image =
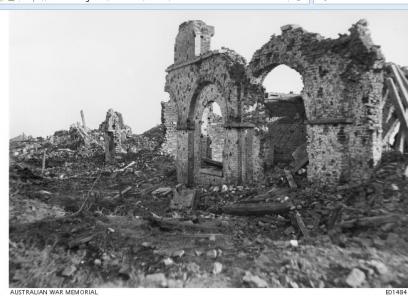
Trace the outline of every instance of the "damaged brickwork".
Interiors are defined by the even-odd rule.
[[[105,121],[101,123],[99,127],[100,131],[104,132],[105,152],[105,161],[109,162],[113,161],[116,155],[120,154],[125,152],[122,146],[123,142],[132,135],[130,127],[124,124],[123,118],[121,113],[117,112],[112,109],[109,109],[106,115]]]
[[[210,50],[211,38],[214,34],[214,28],[201,21],[189,21],[181,24],[176,39],[174,64],[168,67],[165,89],[170,95],[170,101],[162,103],[162,118],[167,130],[163,150],[175,157],[179,182],[190,184],[237,183],[250,182],[261,179],[267,166],[272,162],[289,160],[293,150],[305,143],[309,159],[308,180],[317,184],[332,185],[362,181],[368,178],[381,157],[382,149],[382,102],[384,58],[378,47],[372,43],[366,21],[362,20],[351,27],[349,35],[340,35],[338,39],[328,39],[294,25],[283,26],[281,35],[273,35],[267,43],[255,52],[251,61],[247,66],[245,59],[233,51],[224,48],[219,51]],[[224,134],[221,172],[209,172],[202,169],[202,149],[207,144],[202,142],[201,126],[203,110],[214,101],[221,109]],[[299,96],[272,102],[264,98],[263,81],[270,71],[282,64],[294,69],[302,76],[304,88]]]

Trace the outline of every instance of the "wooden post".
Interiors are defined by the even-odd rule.
[[[398,118],[396,118],[392,120],[392,123],[388,130],[385,132],[384,133],[383,139],[383,143],[387,143],[389,144],[392,134],[396,131],[398,125],[399,126],[400,126],[400,122]]]
[[[404,149],[405,139],[401,131],[400,131],[397,135],[395,139],[395,147],[394,145],[395,150],[396,150],[403,154],[404,153]]]
[[[395,109],[397,116],[400,121],[400,132],[404,135],[407,140],[408,138],[408,120],[405,112],[405,108],[403,107],[400,96],[399,97],[398,91],[395,85],[393,80],[391,78],[387,78],[386,83],[390,91],[390,96],[392,101],[393,101]]]
[[[46,156],[46,149],[44,149],[42,163],[42,167],[41,174],[43,174],[45,170]]]
[[[83,110],[80,111],[82,122],[82,127],[85,128],[86,128],[86,126],[84,114]]]
[[[401,69],[402,68],[397,67],[397,70],[401,78],[403,84],[406,90],[408,90],[408,80],[405,76],[405,75]]]
[[[395,79],[396,86],[400,93],[400,98],[405,110],[408,109],[408,89],[405,88],[404,84],[403,79],[400,75],[400,74],[395,65],[392,65],[391,67],[393,74],[393,76]]]

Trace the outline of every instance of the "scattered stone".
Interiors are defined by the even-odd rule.
[[[200,270],[200,266],[193,262],[189,263],[188,262],[186,269],[187,267],[187,271],[194,273],[198,273]]]
[[[102,262],[100,259],[95,259],[94,261],[94,265],[99,266],[103,263]]]
[[[258,288],[268,288],[268,285],[266,281],[257,276],[253,275],[248,271],[245,274],[244,278],[243,276],[243,281]]]
[[[152,244],[149,242],[143,242],[142,245],[143,247],[148,248],[152,248]]]
[[[214,242],[215,240],[216,242],[216,236],[213,234],[212,233],[209,237],[209,240]]]
[[[290,245],[295,248],[299,246],[298,241],[296,240],[290,240]]]
[[[222,188],[221,191],[223,192],[227,192],[228,190],[228,186],[224,184],[223,186],[222,184]]]
[[[214,258],[214,260],[217,256],[217,251],[215,249],[211,249],[213,250],[210,250],[206,252],[206,256],[210,258]]]
[[[293,226],[289,226],[289,227],[285,229],[284,233],[287,235],[291,234],[295,232],[295,230]]]
[[[395,184],[391,184],[391,187],[393,191],[399,191],[399,187]]]
[[[171,258],[165,258],[163,261],[163,264],[164,262],[165,266],[169,266],[175,263],[174,262]]]
[[[389,270],[387,266],[383,263],[379,261],[375,260],[372,260],[368,262],[369,265],[375,268],[376,272],[381,275],[387,275],[389,272]]]
[[[213,266],[213,274],[217,275],[218,274],[222,272],[223,266],[221,263],[217,262],[215,262]]]
[[[172,188],[168,187],[162,187],[160,188],[159,188],[152,192],[152,195],[161,195],[165,196],[172,192]]]
[[[195,189],[185,189],[177,188],[173,190],[173,195],[174,195],[170,203],[170,208],[175,209],[193,208],[195,204],[196,196],[197,194]]]
[[[166,277],[164,273],[157,273],[153,274],[150,274],[145,277],[147,284],[150,285],[162,287],[166,287],[167,285],[167,281]]]
[[[183,288],[183,282],[180,280],[169,279],[167,282],[167,287],[170,288]]]
[[[65,277],[70,277],[75,273],[77,269],[75,265],[71,265],[69,266],[68,266],[63,270],[61,275]]]
[[[354,268],[349,274],[346,279],[346,282],[348,286],[355,288],[359,287],[365,282],[366,278],[365,274],[360,269],[356,268]]]
[[[172,254],[172,257],[177,257],[181,258],[185,253],[185,251],[183,250],[176,250],[178,251],[174,251]]]

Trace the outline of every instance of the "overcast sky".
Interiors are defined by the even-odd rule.
[[[173,63],[174,42],[179,24],[187,20],[200,19],[215,27],[215,34],[212,41],[212,49],[218,49],[223,46],[233,49],[242,55],[249,61],[256,50],[269,40],[270,35],[280,33],[280,26],[288,24],[297,24],[312,32],[317,32],[327,37],[336,38],[339,33],[346,33],[352,24],[362,18],[368,19],[374,42],[381,46],[387,60],[408,66],[408,12],[326,11],[316,12],[270,11],[60,11],[12,11],[10,18],[10,73],[10,111],[10,133],[12,137],[22,133],[45,137],[60,129],[68,129],[69,125],[80,120],[80,109],[84,110],[88,127],[95,128],[103,121],[107,110],[112,108],[122,113],[125,121],[135,133],[140,133],[160,123],[161,106],[159,102],[168,100],[168,95],[164,92],[165,68]],[[281,67],[281,72],[275,69],[265,81],[268,89],[279,92],[299,91],[302,84],[296,73]]]

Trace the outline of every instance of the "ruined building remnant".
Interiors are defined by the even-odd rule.
[[[215,29],[201,21],[189,21],[180,25],[175,45],[174,64],[167,68],[165,90],[169,93],[170,101],[162,103],[162,117],[166,130],[166,139],[162,149],[175,157],[179,183],[189,184],[246,183],[260,180],[271,165],[283,161],[293,166],[293,159],[304,150],[308,161],[307,174],[309,180],[318,184],[330,185],[365,181],[381,157],[382,149],[382,96],[384,81],[383,75],[384,59],[378,47],[372,43],[366,21],[362,20],[351,26],[349,35],[342,35],[337,39],[327,39],[294,25],[283,26],[281,35],[274,35],[255,53],[248,65],[243,57],[230,49],[210,50],[210,43]],[[302,76],[304,87],[300,95],[265,94],[262,84],[267,75],[276,67],[283,64],[293,69]],[[215,102],[219,108],[219,114],[216,119],[209,109]]]
[[[131,131],[130,127],[124,124],[122,114],[113,110],[114,109],[109,109],[106,115],[106,120],[100,124],[100,130],[104,132],[105,150],[105,160],[108,162],[112,161],[118,153],[119,154],[125,152],[122,146],[123,142],[129,137],[131,136]]]

